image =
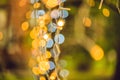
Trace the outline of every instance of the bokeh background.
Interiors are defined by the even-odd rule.
[[[66,24],[62,32],[65,36],[66,38],[64,44],[61,45],[61,49],[62,53],[61,52],[60,60],[65,67],[69,72],[68,80],[120,80],[120,26],[120,1],[118,0],[103,0],[103,4],[100,8],[100,0],[67,0],[64,7],[68,7],[72,9],[69,12],[69,16],[66,20]],[[0,80],[33,80],[33,77],[31,72],[28,66],[28,63],[31,56],[31,41],[32,41],[29,35],[31,28],[32,27],[22,28],[21,25],[26,19],[26,13],[29,11],[30,7],[29,0],[0,0]]]

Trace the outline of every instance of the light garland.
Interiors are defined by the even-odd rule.
[[[60,66],[58,65],[58,61],[60,53],[61,53],[59,45],[63,43],[65,39],[63,34],[60,33],[60,31],[65,27],[63,27],[65,24],[65,18],[67,18],[69,14],[68,13],[69,8],[65,8],[63,7],[64,3],[67,0],[30,0],[30,2],[32,6],[32,11],[30,11],[27,13],[26,14],[26,18],[29,19],[30,19],[30,16],[28,15],[31,15],[31,18],[35,20],[35,22],[34,20],[35,25],[31,31],[30,33],[30,37],[33,39],[32,44],[32,53],[33,55],[29,62],[29,66],[30,66],[35,77],[35,80],[57,80],[64,79],[68,76],[69,72],[66,70],[65,69],[61,70]]]

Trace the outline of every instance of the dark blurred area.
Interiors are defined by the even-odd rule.
[[[118,0],[103,0],[103,3],[100,9],[100,5],[101,1],[99,0],[67,0],[64,7],[68,7],[72,9],[69,12],[69,16],[66,20],[66,24],[63,31],[61,32],[66,36],[64,44],[61,45],[61,52],[60,61],[62,61],[63,65],[67,65],[64,67],[69,70],[70,73],[68,77],[68,80],[120,80],[120,36],[119,38],[120,32],[120,1]],[[30,7],[29,0],[0,0],[0,80],[34,80],[31,71],[29,70],[28,63],[29,59],[31,56],[31,40],[29,35],[31,27],[24,29],[21,26],[22,22],[26,20],[26,13],[29,11]]]

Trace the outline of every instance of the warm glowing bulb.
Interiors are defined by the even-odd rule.
[[[64,26],[65,22],[64,20],[59,20],[57,23],[58,26]]]
[[[101,60],[104,56],[104,52],[102,48],[100,46],[96,45],[92,47],[90,51],[92,58],[98,61],[99,60]]]

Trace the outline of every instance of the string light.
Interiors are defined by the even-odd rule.
[[[62,33],[61,35],[60,32],[65,24],[65,17],[66,19],[69,15],[68,10],[71,10],[68,8],[64,8],[63,5],[66,0],[30,0],[31,5],[32,3],[33,8],[26,13],[26,18],[29,19],[33,19],[34,21],[34,25],[31,31],[30,32],[30,36],[33,41],[32,42],[32,59],[30,59],[29,64],[30,68],[31,68],[34,75],[37,76],[38,79],[36,80],[58,80],[60,79],[58,73],[59,75],[59,66],[57,62],[58,62],[59,56],[61,51],[59,45],[63,43],[65,39]],[[28,21],[24,21],[21,26],[23,31],[25,31],[32,25],[29,25]],[[65,74],[64,72],[63,76]]]

